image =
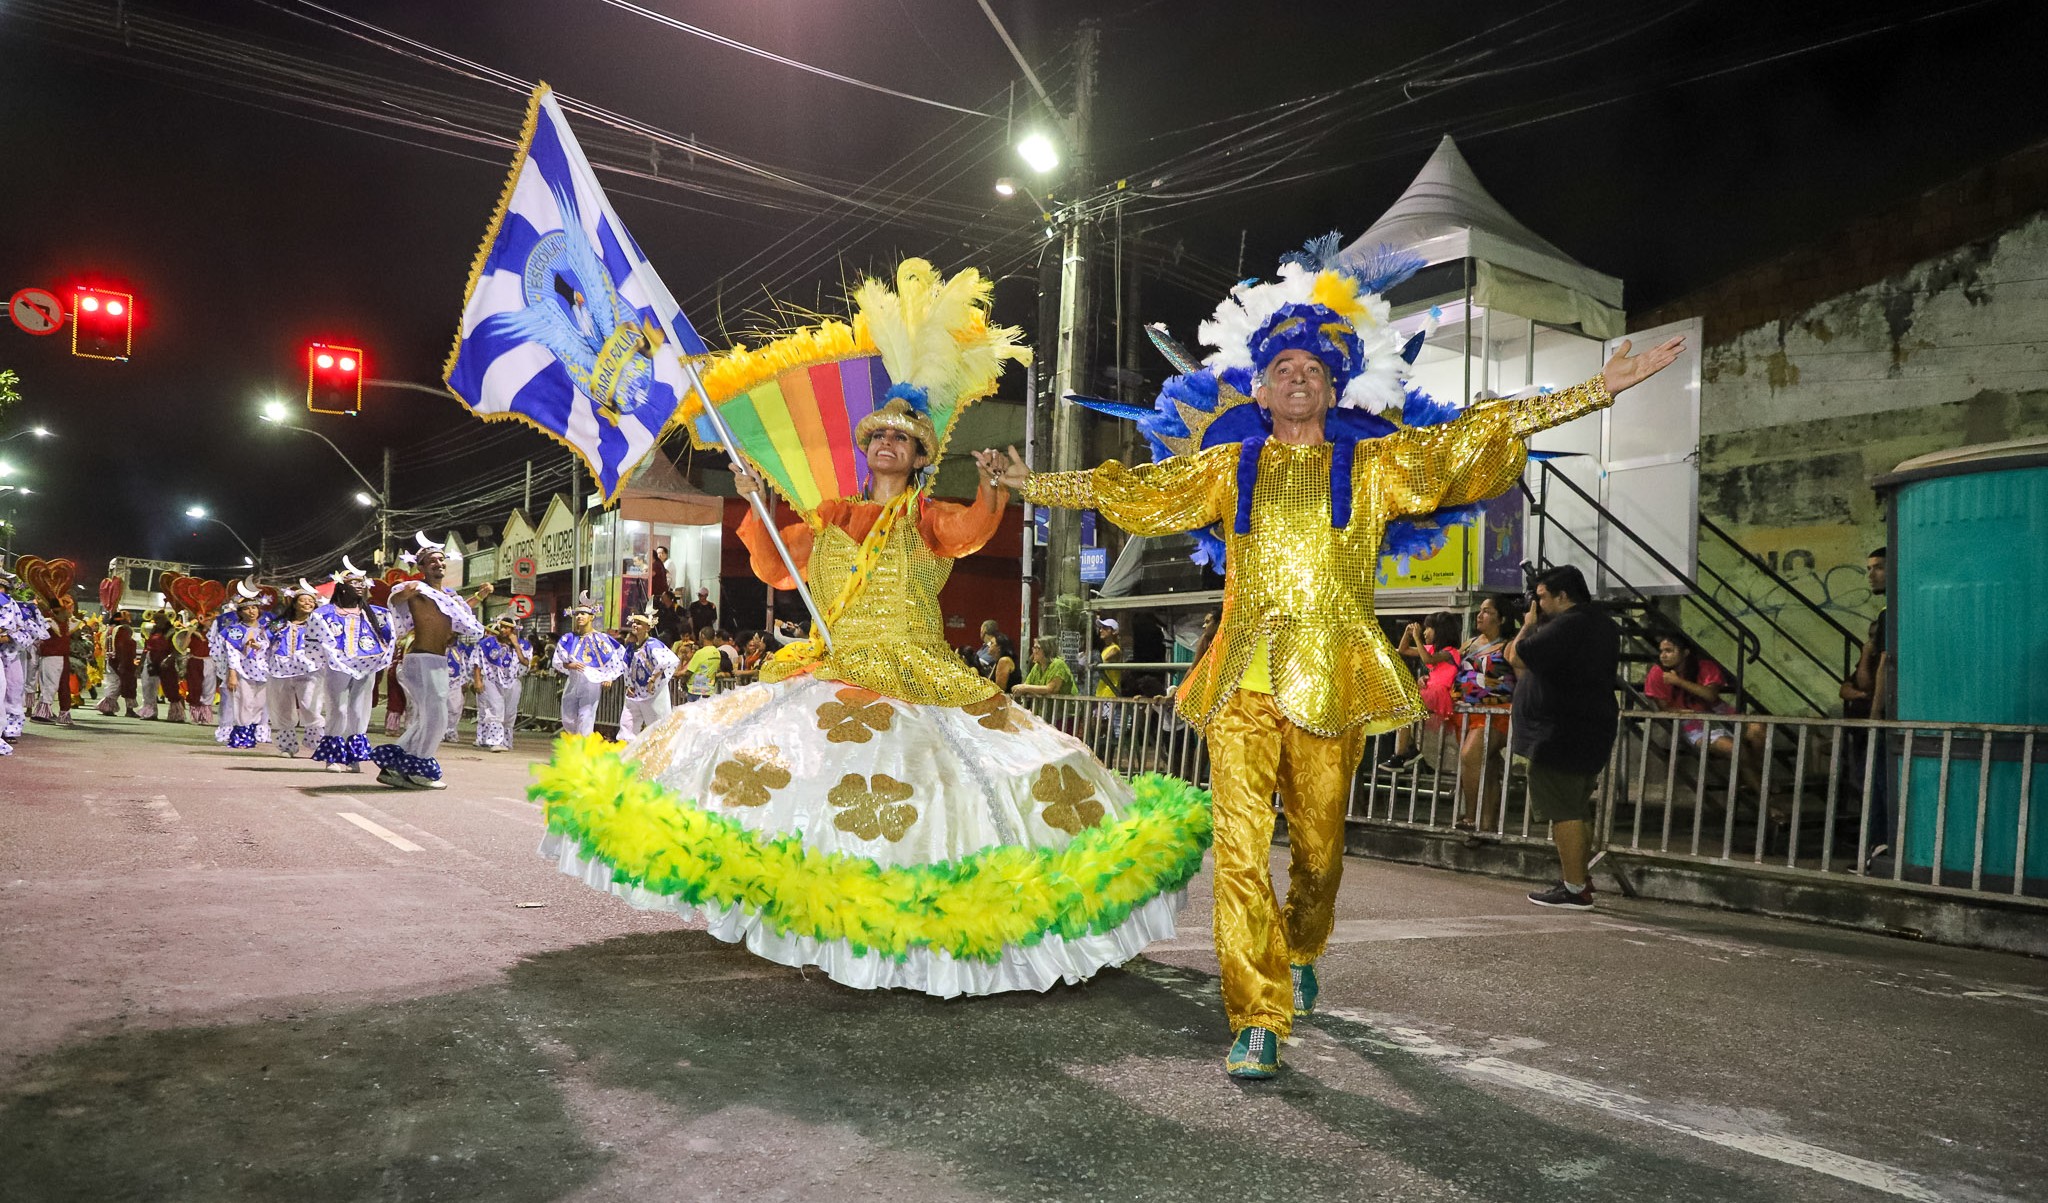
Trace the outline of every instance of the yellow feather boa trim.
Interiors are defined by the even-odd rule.
[[[577,842],[583,856],[609,865],[615,880],[709,910],[739,905],[782,933],[848,944],[859,954],[872,949],[899,960],[916,948],[938,949],[962,959],[997,961],[1007,946],[1032,946],[1049,934],[1071,939],[1113,930],[1137,907],[1163,893],[1179,890],[1198,872],[1212,833],[1208,794],[1178,779],[1148,773],[1132,780],[1136,798],[1120,819],[1084,830],[1060,850],[998,845],[946,863],[885,867],[869,859],[808,849],[796,835],[766,836],[684,800],[640,773],[600,736],[560,736],[551,761],[535,766],[529,796],[546,807],[548,831]]]

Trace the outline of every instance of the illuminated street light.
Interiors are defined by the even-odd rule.
[[[281,424],[286,421],[289,411],[284,403],[275,399],[265,402],[261,408],[260,415],[263,420],[275,424]]]
[[[1006,198],[1014,196],[1018,190],[1015,181],[1008,177],[1001,177],[994,183],[994,190],[998,196]]]
[[[1058,167],[1060,160],[1057,148],[1049,137],[1042,133],[1032,133],[1018,143],[1016,149],[1026,165],[1039,174],[1046,174]]]
[[[31,435],[41,439],[47,439],[53,437],[53,433],[45,427],[40,425],[18,432],[0,438],[0,443]]]
[[[188,508],[185,512],[188,517],[198,520],[211,522],[222,527],[242,546],[248,558],[246,562],[250,566],[254,566],[256,553],[236,531],[224,521],[211,516],[205,507],[196,505]]]
[[[361,491],[357,491],[354,495],[354,500],[360,505],[364,507],[374,507],[376,504],[376,499],[368,493]]]

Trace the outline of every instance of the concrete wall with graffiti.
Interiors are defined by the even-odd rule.
[[[1866,552],[1885,543],[1883,515],[1869,482],[1905,459],[1940,449],[2048,434],[2048,212],[2037,212],[1993,236],[1921,260],[1883,279],[1836,294],[1777,320],[1739,330],[1709,326],[1703,368],[1700,510],[1858,635],[1882,605],[1870,595],[1862,574]],[[1736,581],[1725,601],[1764,628],[1775,618],[1825,640],[1839,640],[1802,603],[1739,562],[1740,557],[1703,539],[1701,556]],[[1832,686],[1812,664],[1795,665],[1814,688],[1832,698]],[[1783,639],[1766,636],[1767,653]]]

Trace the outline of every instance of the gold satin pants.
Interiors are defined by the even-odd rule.
[[[1227,1016],[1233,1033],[1254,1025],[1288,1036],[1293,1015],[1290,963],[1307,964],[1320,957],[1330,932],[1343,864],[1344,815],[1350,785],[1366,740],[1362,725],[1335,737],[1318,736],[1291,723],[1271,695],[1237,689],[1207,726],[1214,820],[1214,931]],[[1288,821],[1290,844],[1288,893],[1284,913],[1277,904],[1268,865],[1275,823],[1271,800],[1277,789]]]

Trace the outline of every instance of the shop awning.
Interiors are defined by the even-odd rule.
[[[1347,257],[1368,257],[1385,245],[1423,255],[1428,265],[1474,259],[1474,303],[1558,326],[1576,326],[1591,337],[1612,338],[1625,332],[1621,280],[1582,265],[1509,214],[1479,181],[1448,134],[1401,197],[1342,253]]]
[[[656,449],[622,491],[619,502],[619,513],[624,520],[677,525],[721,525],[723,520],[723,500],[690,484],[662,451]]]

